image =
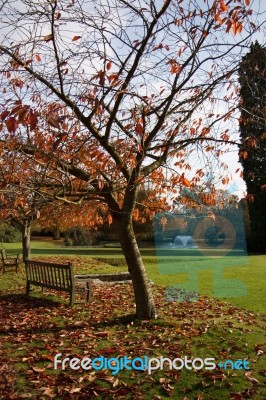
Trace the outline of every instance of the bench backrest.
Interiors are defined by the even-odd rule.
[[[31,283],[49,288],[59,289],[70,292],[73,286],[73,272],[72,265],[70,262],[66,264],[59,264],[49,263],[31,260],[26,260],[25,264],[27,281]]]

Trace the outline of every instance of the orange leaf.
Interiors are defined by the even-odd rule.
[[[226,24],[227,26],[226,32],[227,34],[230,30],[232,25],[232,21],[231,20],[227,20]]]
[[[239,34],[242,30],[242,23],[240,22],[236,23],[238,22],[233,22],[232,27],[232,31],[234,35],[235,36],[239,31]]]
[[[50,125],[56,128],[59,128],[59,121],[58,117],[55,117],[51,115],[49,117],[48,115],[47,121]]]
[[[135,127],[135,131],[139,134],[141,135],[143,132],[143,125],[139,123],[137,123]]]
[[[28,108],[26,107],[24,107],[20,109],[17,113],[18,118],[18,122],[23,122],[28,112]]]
[[[3,120],[8,116],[10,112],[6,110],[5,110],[1,113],[0,118]]]
[[[202,130],[201,135],[204,136],[210,132],[210,127],[204,127]]]
[[[189,187],[191,186],[189,181],[186,179],[184,179],[182,183],[183,183],[184,186]]]
[[[16,131],[18,124],[15,118],[14,117],[10,117],[5,123],[7,128],[10,133],[14,133]]]
[[[208,152],[214,149],[213,148],[212,146],[211,146],[206,146],[205,151]]]
[[[80,36],[74,36],[72,39],[72,41],[76,41],[80,39],[82,37]]]
[[[110,60],[109,62],[107,62],[106,66],[108,71],[109,70],[110,70],[112,66],[112,62]]]
[[[240,151],[239,156],[243,158],[243,159],[247,159],[248,157],[248,152],[246,151]]]
[[[183,173],[180,178],[180,183],[185,186],[188,187],[190,187],[191,186],[189,181],[184,177],[184,173]]]
[[[175,74],[180,74],[182,68],[181,64],[177,63],[179,64],[173,63],[171,67],[170,72],[172,74],[177,73]]]
[[[224,11],[228,11],[228,7],[222,0],[220,4],[221,6],[221,11],[226,12]]]
[[[223,21],[219,15],[217,15],[219,14],[215,15],[214,20],[215,18],[215,22],[216,20],[221,26],[223,22]]]
[[[38,121],[38,118],[36,113],[31,112],[28,114],[27,121],[28,122],[30,126],[30,130],[32,131],[36,126]]]
[[[109,82],[116,81],[118,77],[118,74],[116,73],[114,73],[108,76],[108,78]]]
[[[243,23],[239,22],[237,24],[237,33],[241,33],[242,29],[242,24]]]
[[[158,49],[162,49],[163,48],[163,44],[161,43],[157,45],[151,50],[154,51]]]
[[[36,54],[35,57],[36,61],[40,62],[41,60],[41,56],[38,54]]]
[[[251,5],[250,4],[250,0],[245,0],[246,7],[247,6]]]

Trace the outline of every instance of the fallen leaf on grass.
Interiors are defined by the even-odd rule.
[[[252,371],[249,371],[245,373],[245,375],[248,381],[252,383],[254,385],[258,385],[259,383],[260,382],[256,379],[252,377],[251,378]]]
[[[41,373],[45,371],[45,369],[44,368],[32,367],[32,369],[34,372]]]
[[[97,336],[104,337],[108,337],[109,333],[108,331],[104,331],[100,332],[95,332],[96,337]]]
[[[50,398],[55,398],[56,396],[53,392],[51,388],[49,387],[45,387],[41,389],[44,390],[43,395],[45,395],[49,397]]]
[[[73,394],[71,393],[76,393],[80,392],[82,388],[73,388],[69,390],[69,393]]]

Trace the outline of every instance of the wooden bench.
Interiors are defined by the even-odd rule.
[[[17,273],[18,271],[19,264],[21,261],[20,257],[18,254],[16,257],[7,255],[6,250],[5,248],[1,250],[2,264],[3,268],[3,272],[6,272],[6,268],[10,268],[8,267],[15,268],[16,270]]]
[[[82,276],[75,276],[73,273],[73,268],[71,263],[63,264],[59,264],[43,262],[32,260],[26,260],[25,266],[26,272],[26,295],[29,295],[31,285],[39,286],[43,288],[48,288],[69,293],[70,297],[70,305],[81,303],[88,303],[91,299],[92,280],[89,278],[81,279]],[[77,295],[85,294],[85,300],[77,300]]]

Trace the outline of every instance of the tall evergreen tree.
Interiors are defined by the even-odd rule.
[[[248,204],[251,226],[250,249],[254,251],[266,251],[266,237],[265,233],[266,225],[266,127],[266,48],[256,42],[251,46],[250,50],[242,59],[239,70],[240,94],[240,108],[241,112],[240,125],[241,146],[239,154],[243,169],[243,176],[246,183],[248,196]]]

